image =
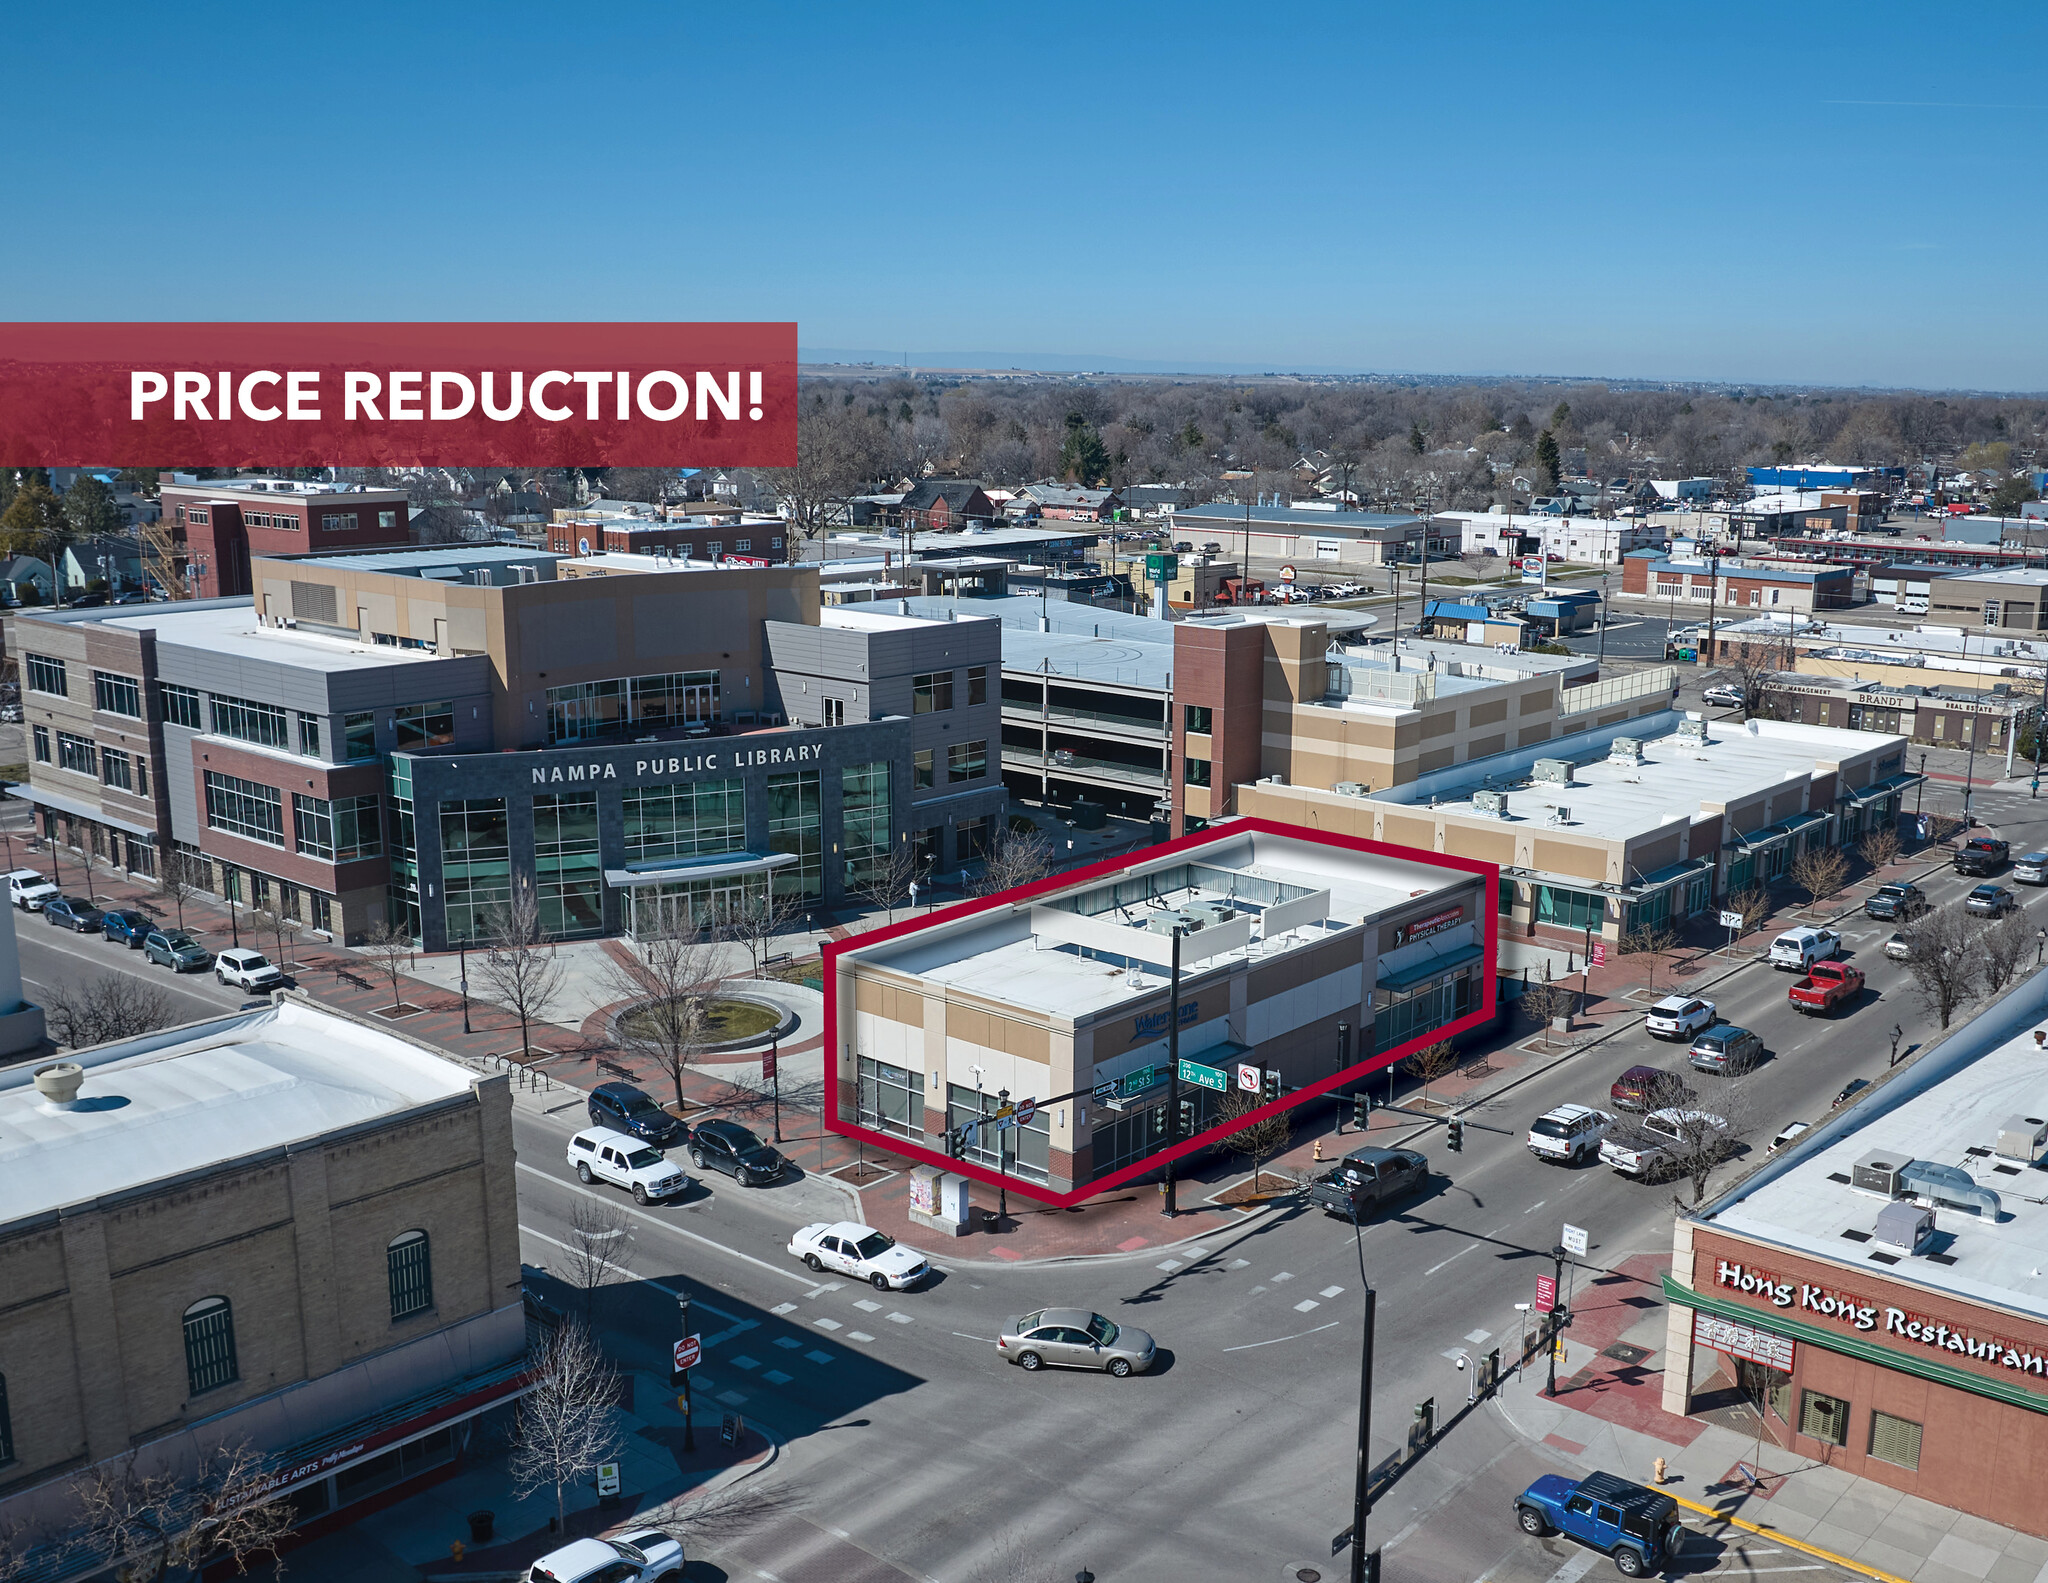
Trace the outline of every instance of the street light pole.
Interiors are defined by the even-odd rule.
[[[691,1390],[691,1371],[686,1369],[682,1371],[683,1398],[682,1405],[685,1421],[684,1452],[694,1452],[694,1417]],[[678,1293],[681,1322],[681,1338],[687,1340],[691,1335],[691,1303],[687,1290]]]
[[[1372,1406],[1377,1293],[1365,1275],[1361,1233],[1355,1199],[1350,1210],[1364,1294],[1364,1314],[1362,1327],[1358,1419],[1357,1423],[1350,1576],[1351,1583],[1366,1583],[1369,1562],[1366,1547],[1366,1532],[1370,1509],[1369,1460],[1369,1437]]]
[[[460,987],[462,1002],[464,1033],[472,1034],[466,966],[466,942],[458,945],[460,976]]]
[[[1554,1398],[1556,1394],[1556,1368],[1557,1342],[1562,1326],[1558,1316],[1562,1312],[1568,1312],[1562,1308],[1563,1291],[1562,1272],[1566,1254],[1565,1248],[1560,1244],[1553,1248],[1554,1272],[1552,1323],[1548,1349],[1548,1379],[1544,1393],[1545,1397]]]
[[[1178,1029],[1179,1022],[1182,927],[1177,925],[1172,931],[1168,1043],[1168,1093],[1166,1103],[1168,1127],[1168,1149],[1172,1149],[1179,1141]],[[1163,1214],[1170,1219],[1177,1215],[1176,1160],[1169,1155],[1165,1165]]]

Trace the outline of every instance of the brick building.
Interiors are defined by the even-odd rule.
[[[1705,615],[1711,606],[1734,617],[1755,614],[1805,614],[1850,607],[1856,600],[1854,569],[1848,566],[1790,567],[1724,558],[1717,562],[1675,559],[1662,550],[1632,550],[1623,557],[1623,595],[1674,602],[1694,616]]]
[[[53,1079],[65,1066],[0,1070],[0,1470],[0,1523],[45,1533],[65,1527],[73,1473],[134,1452],[145,1471],[187,1468],[216,1444],[242,1441],[275,1460],[279,1492],[307,1523],[336,1527],[459,1468],[481,1415],[520,1394],[525,1360],[510,1095],[505,1076],[482,1077],[404,1037],[280,994],[272,1006],[75,1053],[72,1085]],[[88,1565],[35,1575],[55,1580],[98,1570]]]
[[[251,593],[251,557],[349,552],[410,543],[408,496],[401,490],[352,489],[318,482],[271,477],[246,477],[204,480],[168,471],[160,476],[161,524],[174,550],[174,572],[186,586],[168,591],[177,596],[207,598]]]

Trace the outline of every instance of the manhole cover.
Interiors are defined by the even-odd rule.
[[[1320,1583],[1321,1575],[1317,1569],[1309,1567],[1304,1567],[1297,1570],[1294,1575],[1298,1583]]]
[[[1634,1365],[1641,1362],[1650,1355],[1650,1349],[1623,1342],[1618,1342],[1602,1350],[1601,1355],[1614,1359],[1626,1365]]]

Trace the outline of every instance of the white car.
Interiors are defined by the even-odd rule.
[[[1640,1117],[1627,1129],[1609,1135],[1601,1145],[1600,1160],[1621,1174],[1643,1180],[1655,1180],[1671,1171],[1679,1162],[1705,1150],[1718,1159],[1730,1150],[1727,1121],[1704,1111],[1664,1109]]]
[[[593,1127],[574,1134],[567,1147],[567,1159],[585,1185],[599,1179],[630,1190],[637,1202],[645,1205],[653,1200],[681,1195],[689,1186],[689,1178],[658,1149],[638,1139],[605,1127]]]
[[[524,1576],[527,1583],[682,1583],[686,1561],[682,1542],[660,1529],[636,1530],[611,1539],[581,1538],[541,1557]]]
[[[1787,1126],[1776,1135],[1769,1146],[1767,1153],[1774,1154],[1789,1146],[1810,1130],[1810,1124],[1800,1121],[1795,1121]]]
[[[1647,1031],[1654,1037],[1689,1040],[1718,1020],[1715,1003],[1694,997],[1668,996],[1651,1005],[1647,1017]]]
[[[215,962],[215,976],[222,985],[234,984],[249,992],[263,992],[283,985],[283,976],[280,970],[261,953],[244,948],[233,948],[219,952]]]
[[[1597,1157],[1601,1143],[1614,1119],[1611,1113],[1576,1104],[1566,1104],[1555,1108],[1533,1123],[1526,1140],[1528,1148],[1540,1158],[1562,1162],[1574,1166]]]
[[[40,911],[44,903],[61,895],[60,888],[34,869],[18,869],[7,873],[9,899],[16,906],[27,911]]]
[[[831,1271],[854,1276],[882,1291],[906,1289],[924,1277],[931,1268],[924,1256],[895,1242],[887,1234],[856,1222],[810,1224],[793,1233],[788,1250],[815,1272]]]

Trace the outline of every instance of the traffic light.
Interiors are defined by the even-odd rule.
[[[1447,1146],[1450,1152],[1457,1153],[1462,1151],[1464,1125],[1462,1121],[1454,1119],[1448,1122],[1447,1131]]]
[[[1358,1130],[1363,1131],[1368,1128],[1371,1108],[1370,1095],[1363,1091],[1358,1091],[1352,1097],[1352,1125]]]
[[[1196,1129],[1196,1107],[1193,1099],[1184,1098],[1179,1101],[1178,1119],[1179,1123],[1178,1137],[1184,1138],[1193,1136]]]
[[[1277,1071],[1267,1070],[1262,1075],[1263,1099],[1268,1102],[1278,1100],[1281,1092],[1281,1077]]]

